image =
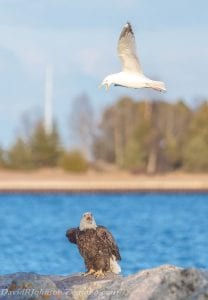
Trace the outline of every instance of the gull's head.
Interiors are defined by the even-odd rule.
[[[112,75],[108,75],[108,76],[104,78],[104,79],[99,87],[100,88],[102,88],[102,86],[105,86],[107,92],[109,90],[110,86],[110,85],[114,83],[113,76]]]
[[[87,212],[85,213],[84,213],[81,219],[79,227],[80,230],[83,231],[87,229],[96,229],[97,226],[94,218],[91,212]]]

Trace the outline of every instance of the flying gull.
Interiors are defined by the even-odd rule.
[[[140,88],[151,88],[158,91],[166,91],[164,83],[160,81],[155,81],[148,78],[144,75],[136,52],[136,46],[134,34],[130,23],[128,22],[124,27],[120,35],[117,48],[118,53],[122,66],[122,71],[118,73],[107,75],[109,76],[105,77],[100,86],[101,87],[104,85],[107,91],[112,83],[115,86],[120,86],[137,89]]]

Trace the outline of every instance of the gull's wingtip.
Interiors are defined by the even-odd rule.
[[[131,22],[127,21],[124,27],[131,27]]]
[[[133,34],[133,30],[130,22],[128,21],[127,21],[123,28],[123,31],[122,31],[124,35],[126,32],[131,32],[129,33]]]
[[[124,26],[120,34],[119,39],[120,41],[123,37],[124,38],[130,33],[132,35],[134,35],[130,22],[127,22]]]

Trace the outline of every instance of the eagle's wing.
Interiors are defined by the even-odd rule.
[[[120,35],[117,48],[118,52],[118,55],[121,61],[123,71],[136,72],[143,74],[138,57],[137,56],[136,50],[136,46],[134,34],[130,23],[127,23],[124,27]]]
[[[102,239],[108,246],[111,251],[111,254],[115,256],[117,260],[121,260],[121,258],[118,246],[117,246],[115,241],[111,233],[103,226],[98,226],[97,229],[97,233],[98,237]]]
[[[66,232],[66,236],[70,242],[76,244],[77,242],[77,233],[79,229],[78,227],[76,228],[72,228],[67,230]]]

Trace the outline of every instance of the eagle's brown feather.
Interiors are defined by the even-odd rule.
[[[114,255],[117,260],[121,260],[120,252],[119,251],[118,246],[117,246],[115,241],[112,235],[107,229],[106,227],[102,226],[98,226],[97,229],[97,234],[104,242],[105,240],[106,246],[107,244],[110,252],[109,254]]]
[[[76,244],[76,234],[77,228],[70,228],[72,229],[68,229],[66,233],[66,236],[70,242]]]
[[[84,259],[88,272],[91,268],[96,271],[101,270],[105,272],[110,270],[110,258],[115,255],[116,260],[121,260],[121,258],[118,247],[111,233],[103,226],[97,226],[96,229],[92,229],[80,230],[79,227],[67,230],[66,235],[71,243],[77,244],[80,254]]]

